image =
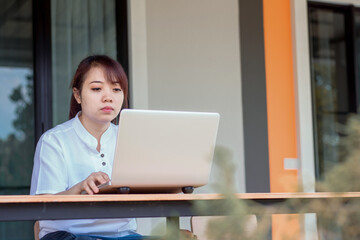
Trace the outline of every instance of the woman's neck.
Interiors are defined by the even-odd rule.
[[[91,135],[95,137],[98,143],[97,147],[97,151],[100,152],[101,146],[100,141],[101,137],[103,134],[108,128],[110,124],[110,122],[106,123],[96,123],[88,119],[86,119],[80,112],[79,117],[79,119],[82,124],[85,128]]]

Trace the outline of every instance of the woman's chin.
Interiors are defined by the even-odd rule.
[[[103,123],[108,123],[112,121],[112,120],[116,118],[117,117],[112,114],[110,115],[111,114],[103,116],[98,120]]]

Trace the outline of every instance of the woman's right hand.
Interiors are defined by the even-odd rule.
[[[94,172],[89,175],[86,179],[80,182],[69,189],[65,191],[59,193],[57,194],[69,195],[73,195],[80,194],[84,191],[88,192],[87,193],[87,194],[92,195],[99,192],[99,190],[97,186],[101,184],[104,184],[110,181],[110,180],[109,176],[105,173],[100,171],[98,172]]]

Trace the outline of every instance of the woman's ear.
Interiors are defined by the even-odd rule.
[[[73,88],[73,95],[76,100],[78,104],[81,104],[81,99],[79,90],[77,88]]]

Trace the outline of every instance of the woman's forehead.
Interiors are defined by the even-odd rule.
[[[98,77],[98,78],[100,77],[101,78],[105,78],[105,73],[103,69],[97,66],[93,66],[95,67],[91,67],[87,73],[85,77],[86,79]]]
[[[114,73],[110,71],[108,72],[106,72],[104,68],[100,66],[95,66],[91,68],[87,74],[85,81],[92,82],[103,82],[105,81],[111,83],[111,84],[120,85],[120,83],[118,79],[116,78]]]

